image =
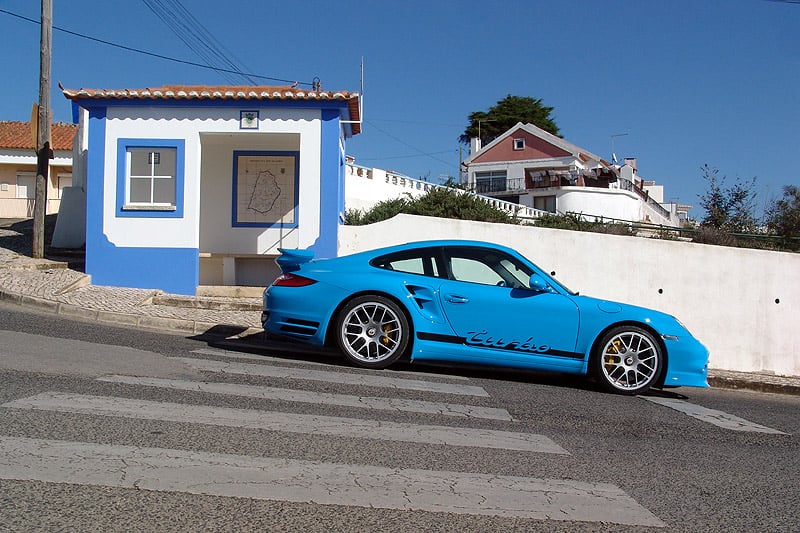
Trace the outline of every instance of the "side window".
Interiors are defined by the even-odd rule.
[[[418,258],[401,259],[394,261],[387,262],[388,267],[392,270],[409,273],[424,275],[424,267],[422,258],[416,257]]]
[[[476,283],[491,285],[498,285],[503,284],[504,279],[488,265],[475,259],[459,257],[451,257],[451,271],[455,280]]]
[[[527,269],[523,269],[522,266],[509,259],[502,259],[498,264],[509,273],[514,279],[516,283],[513,286],[520,288],[530,288],[530,277],[531,273]]]
[[[532,272],[530,268],[513,257],[498,250],[476,247],[466,247],[462,248],[452,248],[447,251],[451,280],[513,288],[516,289],[529,288],[529,280]]]
[[[432,277],[440,277],[440,269],[431,251],[427,250],[417,250],[411,253],[403,252],[377,258],[372,261],[372,265],[383,269]]]

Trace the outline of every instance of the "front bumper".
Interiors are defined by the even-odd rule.
[[[667,373],[664,380],[664,387],[688,386],[705,388],[709,387],[707,379],[708,375],[708,368],[709,350],[699,341],[689,334],[678,337],[663,336],[669,360]]]

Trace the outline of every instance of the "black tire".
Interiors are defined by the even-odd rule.
[[[638,326],[628,325],[613,328],[605,334],[597,345],[591,361],[592,376],[605,391],[621,394],[632,395],[641,394],[657,383],[664,369],[665,360],[661,344],[650,332]]]
[[[358,366],[376,369],[386,368],[399,359],[405,352],[409,342],[410,330],[407,318],[402,309],[391,299],[377,295],[365,295],[353,299],[344,306],[338,315],[336,323],[336,339],[341,352],[348,361]]]

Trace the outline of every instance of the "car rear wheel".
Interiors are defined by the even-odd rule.
[[[601,340],[592,361],[594,375],[601,387],[610,392],[633,395],[643,393],[657,382],[663,370],[664,358],[661,346],[651,333],[637,326],[620,326],[609,331]]]
[[[337,343],[346,359],[359,366],[369,368],[386,368],[403,355],[409,342],[410,330],[406,316],[397,304],[388,298],[376,295],[366,295],[354,299],[347,303],[338,315],[337,326]]]

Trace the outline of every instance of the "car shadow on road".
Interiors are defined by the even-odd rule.
[[[348,362],[335,348],[312,346],[299,342],[271,337],[264,332],[247,334],[247,328],[220,325],[189,338],[204,342],[211,348],[281,359],[295,362],[300,361],[320,363],[336,367],[360,368]],[[581,376],[521,369],[480,365],[469,365],[461,363],[457,365],[427,361],[413,363],[407,360],[400,360],[384,371],[397,371],[418,373],[422,378],[426,375],[454,375],[468,378],[509,381],[592,391],[600,391],[593,383]]]

